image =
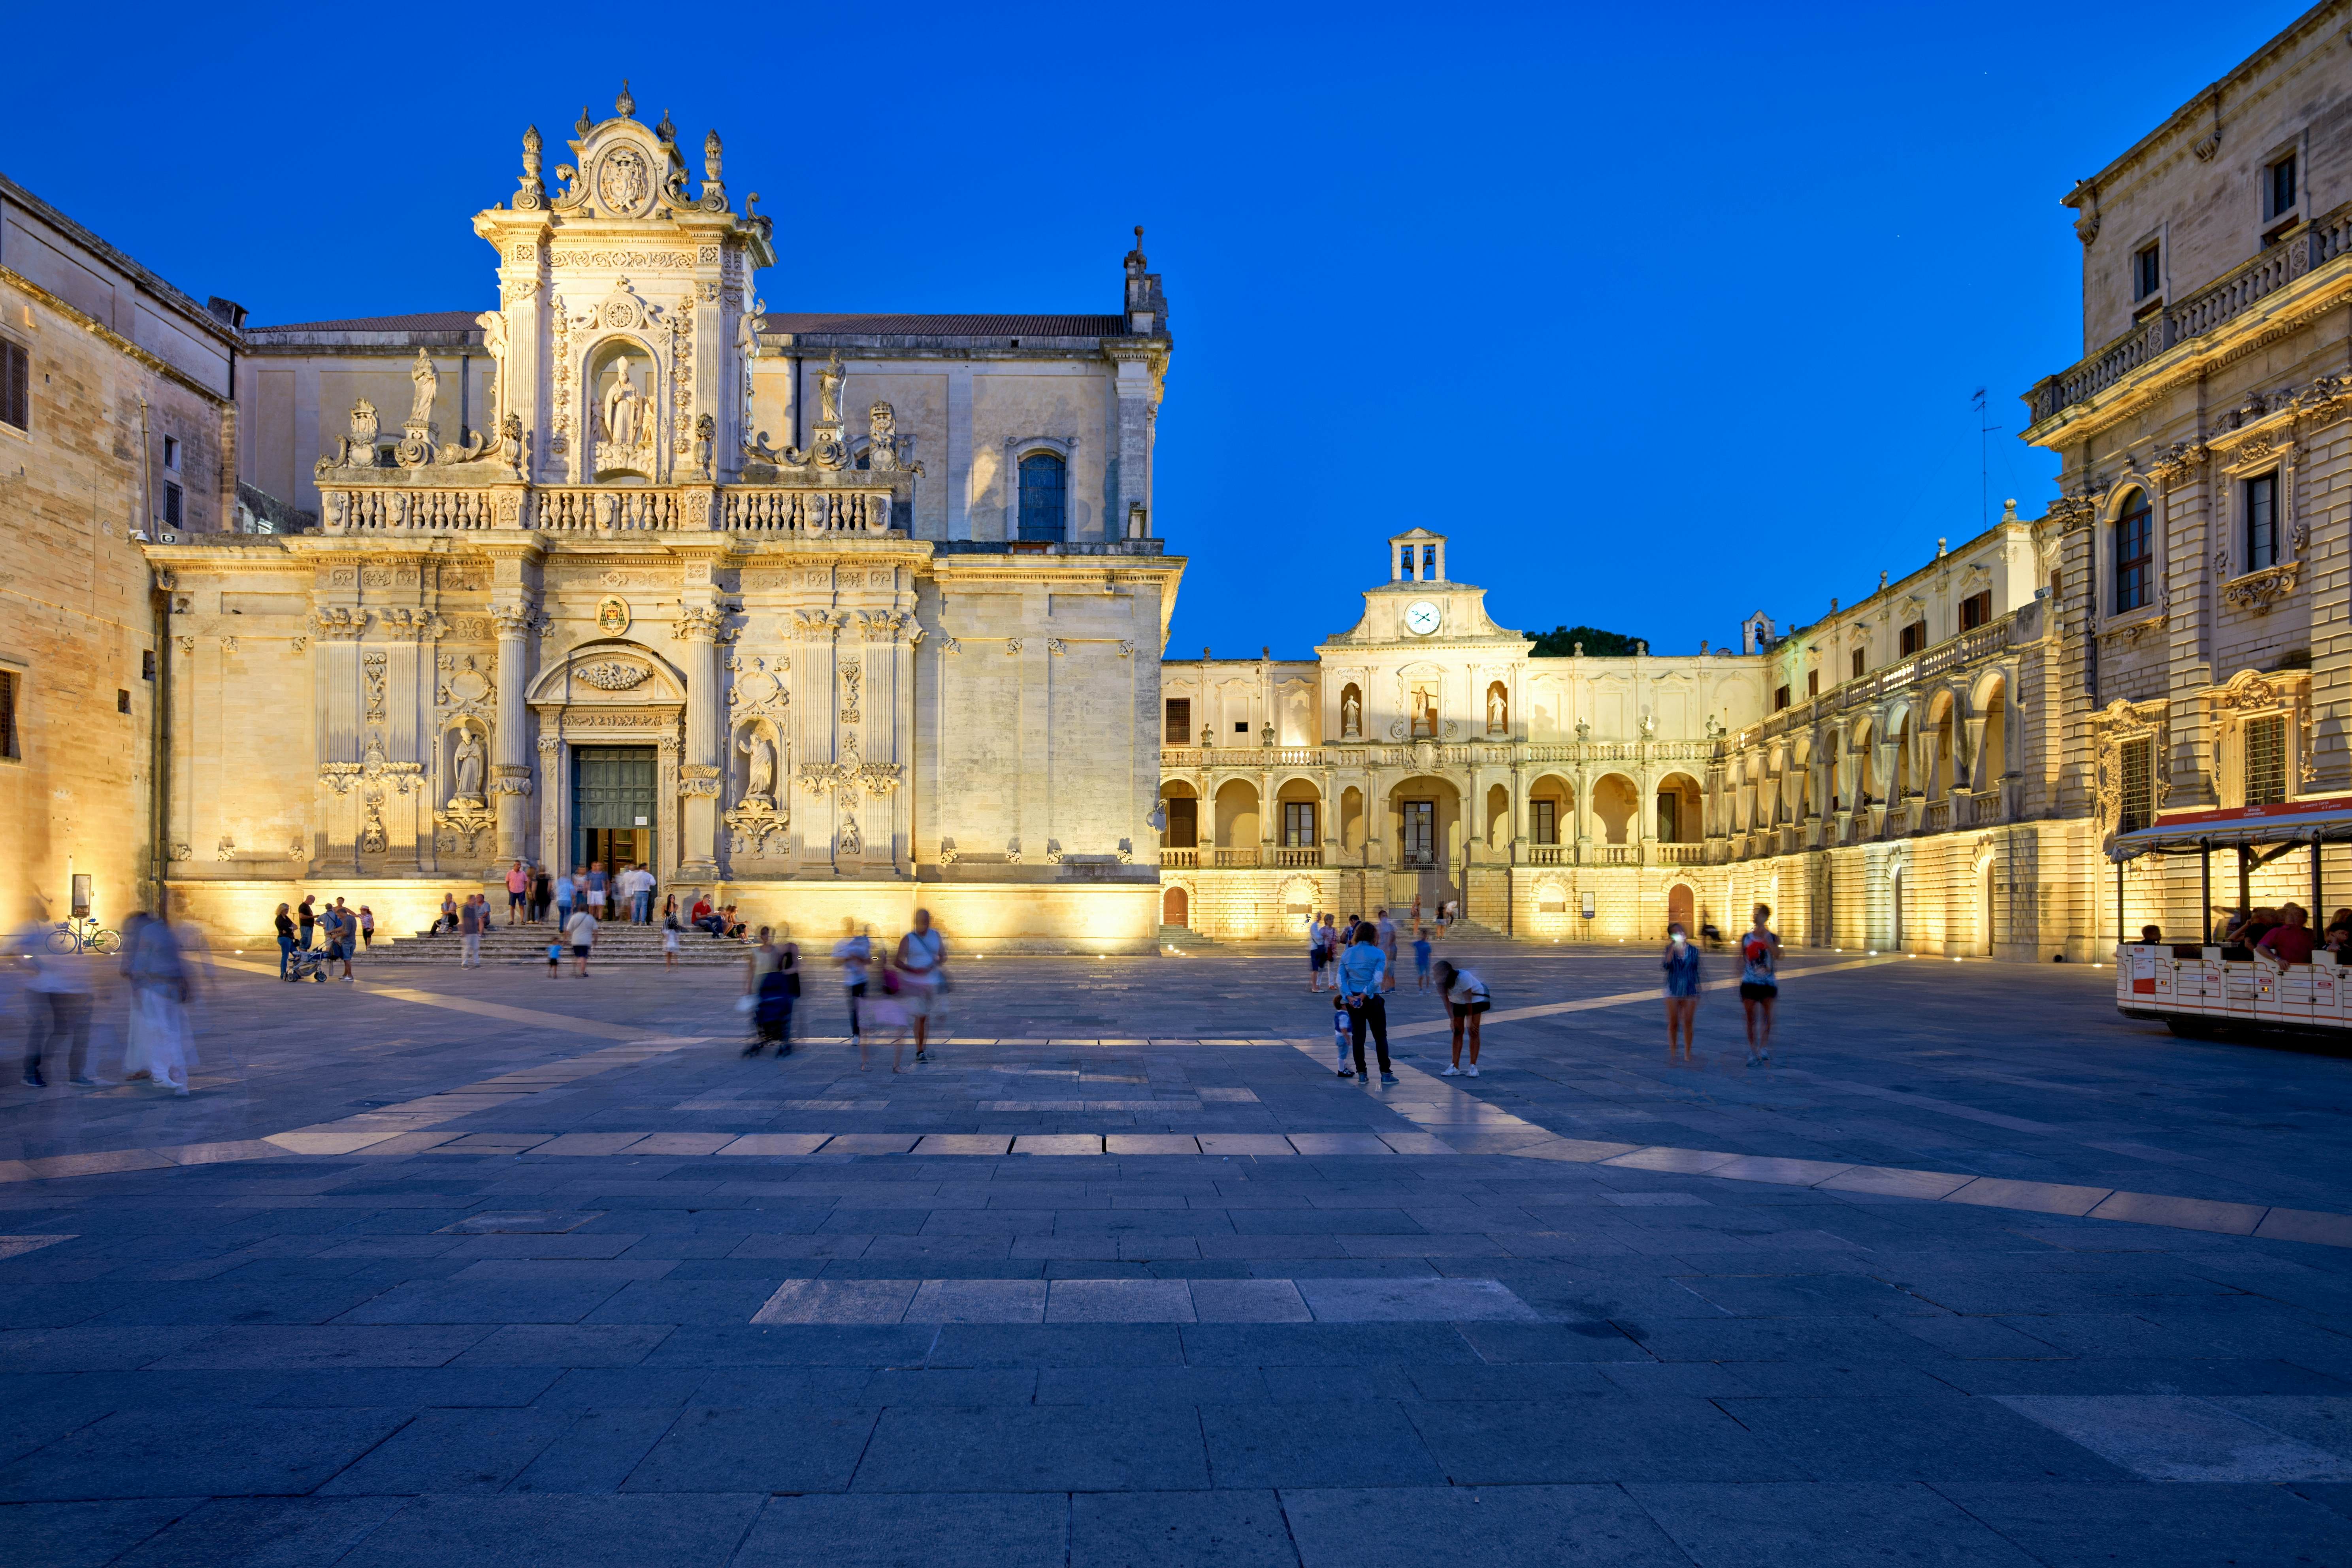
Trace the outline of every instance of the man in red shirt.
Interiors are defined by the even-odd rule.
[[[2284,924],[2273,930],[2261,940],[2258,950],[2281,965],[2310,963],[2316,943],[2307,925],[2307,912],[2300,905],[2290,902],[2283,907]]]

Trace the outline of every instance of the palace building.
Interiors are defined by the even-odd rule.
[[[2066,196],[2084,262],[2083,358],[2030,388],[2028,439],[2061,459],[2060,494],[1853,594],[1803,625],[1752,614],[1735,647],[1552,658],[1490,616],[1475,563],[1417,528],[1367,560],[1362,615],[1299,659],[1164,658],[1181,568],[1153,510],[1154,426],[1171,347],[1164,294],[1138,242],[1104,315],[832,315],[767,309],[754,279],[776,259],[772,222],[730,195],[715,132],[693,158],[671,121],[583,115],[551,178],[534,128],[512,196],[472,219],[496,268],[480,310],[250,327],[228,300],[198,305],[24,190],[0,181],[0,504],[16,547],[0,581],[0,834],[56,918],[81,886],[110,921],[168,888],[192,917],[244,937],[304,887],[369,901],[395,931],[513,862],[635,864],[807,933],[855,918],[892,929],[920,902],[972,948],[1150,952],[1164,940],[1293,940],[1310,913],[1460,906],[1470,922],[1517,941],[1648,941],[1675,918],[1735,929],[1760,899],[1790,942],[1874,951],[2095,960],[2145,921],[2193,936],[2203,895],[2194,859],[2113,861],[2114,838],[2163,813],[2352,794],[2352,0],[2328,0],[2298,19]],[[2216,897],[2309,897],[2309,855],[2217,877]]]

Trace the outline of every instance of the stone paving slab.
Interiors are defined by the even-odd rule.
[[[1132,1563],[1836,1562],[1906,1554],[1954,1563],[2352,1561],[2352,1166],[2336,1136],[2352,1090],[2345,1061],[2187,1041],[2117,1020],[2095,973],[1893,963],[1835,970],[1792,953],[1775,1069],[1744,1069],[1734,1013],[1707,999],[1697,1068],[1664,1065],[1648,954],[1497,949],[1471,955],[1501,998],[1477,1079],[1441,1079],[1445,1028],[1428,998],[1401,992],[1395,1086],[1330,1077],[1327,998],[1305,995],[1291,956],[964,964],[936,1065],[860,1076],[834,998],[817,986],[792,1057],[739,1058],[729,976],[640,975],[586,986],[417,970],[373,988],[292,988],[231,973],[205,1005],[236,1049],[187,1101],[127,1089],[0,1094],[0,1233],[54,1241],[0,1252],[0,1562]],[[627,1039],[400,1000],[404,988],[596,1021]],[[127,1151],[162,1163],[40,1178],[26,1162]],[[289,1133],[370,1140],[355,1152],[296,1155],[267,1139]],[[1019,1153],[1027,1140],[1069,1140],[1089,1158]]]

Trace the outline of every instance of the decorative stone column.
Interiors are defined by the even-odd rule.
[[[550,784],[549,795],[542,800],[541,863],[553,877],[570,869],[571,791],[564,741],[559,731],[539,736],[536,745],[541,757],[540,776]]]
[[[500,867],[530,856],[525,838],[525,800],[532,788],[524,694],[527,679],[528,639],[538,617],[527,605],[494,606],[491,613],[497,634],[497,718],[488,789],[496,816],[496,857]]]
[[[717,646],[724,617],[714,606],[689,606],[682,610],[674,632],[684,647],[687,679],[686,737],[678,786],[683,820],[678,877],[685,881],[717,879],[718,805],[723,775],[719,749],[721,696]]]

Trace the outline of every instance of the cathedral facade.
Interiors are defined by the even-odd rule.
[[[556,868],[646,864],[669,891],[704,891],[805,932],[853,919],[896,930],[924,903],[969,946],[1125,951],[1154,948],[1157,662],[1182,564],[1151,535],[1150,432],[1170,345],[1158,278],[1131,252],[1118,315],[1065,318],[805,318],[765,311],[752,283],[775,258],[771,224],[729,196],[716,132],[706,138],[697,182],[669,120],[647,127],[625,95],[611,118],[583,121],[552,182],[532,130],[515,195],[473,220],[498,259],[498,304],[466,321],[400,317],[255,331],[247,463],[317,521],[295,533],[198,535],[145,546],[166,598],[167,881],[186,913],[232,932],[258,931],[298,885],[327,885],[398,930],[422,924],[445,892],[493,883],[517,860]],[[285,470],[289,445],[327,431],[299,484]]]

